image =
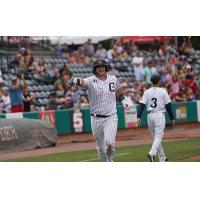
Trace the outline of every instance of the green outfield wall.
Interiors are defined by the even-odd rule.
[[[18,113],[0,114],[0,118],[20,118],[39,119],[47,121],[53,125],[57,129],[58,135],[63,135],[75,133],[80,132],[78,133],[85,132],[91,132],[90,113],[90,109],[80,109],[82,110],[76,109],[78,110],[64,110],[52,111],[36,112],[22,113]],[[172,103],[172,107],[176,122],[177,123],[183,123],[200,122],[200,101],[194,101],[191,102]],[[118,129],[129,128],[133,128],[138,127],[136,120],[137,112],[138,105],[132,107],[129,111],[124,111],[123,106],[117,106],[118,122]],[[143,113],[141,127],[147,127],[147,114],[146,109]],[[166,122],[168,125],[170,121],[167,113],[166,112]]]

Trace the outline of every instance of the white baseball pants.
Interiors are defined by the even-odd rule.
[[[147,120],[148,126],[150,130],[152,136],[153,142],[151,149],[149,153],[153,156],[158,156],[158,158],[160,162],[164,162],[166,159],[166,158],[162,145],[162,139],[164,135],[165,123],[165,113],[161,112],[156,112],[154,113],[149,113],[147,117]]]
[[[115,140],[116,138],[118,121],[117,114],[115,114],[106,118],[102,118],[96,117],[91,116],[91,124],[93,136],[96,141],[96,146],[99,158],[101,162],[112,162],[115,155]]]

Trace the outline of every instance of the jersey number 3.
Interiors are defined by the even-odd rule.
[[[153,108],[156,108],[157,106],[157,98],[152,98],[151,100],[153,104],[149,105]]]

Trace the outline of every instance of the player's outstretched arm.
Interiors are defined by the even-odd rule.
[[[86,85],[83,79],[76,77],[74,77],[70,80],[72,80],[72,83],[78,86],[85,87]]]
[[[139,126],[141,123],[141,118],[144,108],[145,108],[145,104],[141,103],[140,103],[137,113],[137,121]]]
[[[165,105],[165,107],[169,115],[169,119],[170,117],[172,127],[174,127],[175,123],[174,117],[171,106],[171,103],[169,103]]]

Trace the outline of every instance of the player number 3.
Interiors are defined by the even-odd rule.
[[[149,105],[153,108],[156,108],[157,106],[157,98],[152,98],[151,100],[153,104]]]

